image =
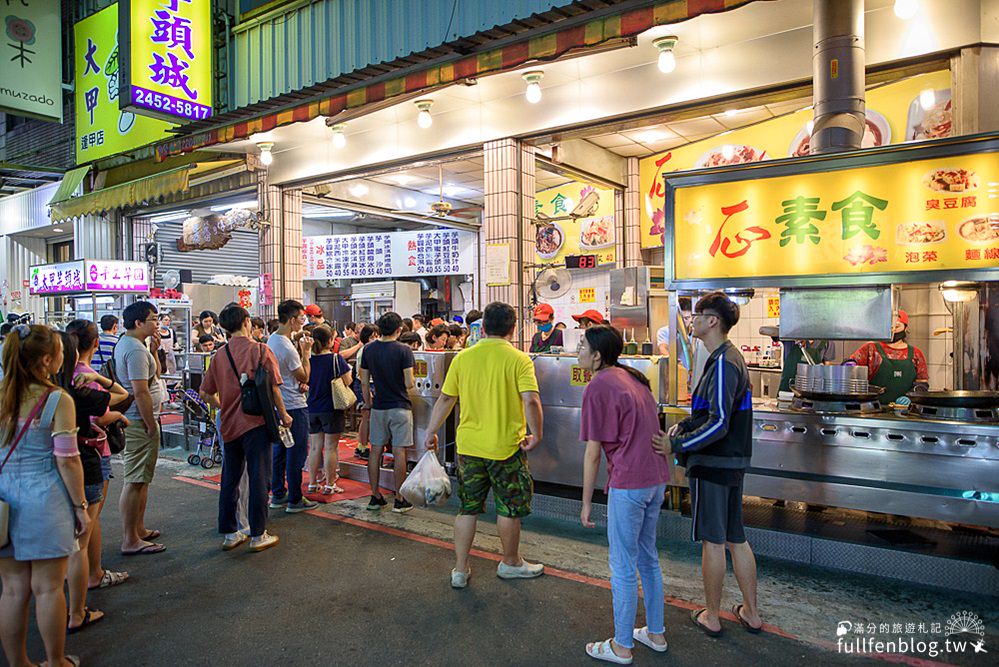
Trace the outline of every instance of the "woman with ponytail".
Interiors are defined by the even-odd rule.
[[[592,498],[602,449],[607,459],[608,483],[607,526],[615,632],[612,639],[586,644],[586,653],[594,658],[620,664],[631,664],[634,642],[638,641],[657,652],[667,651],[664,621],[665,610],[663,580],[656,543],[656,531],[668,475],[665,459],[653,450],[652,439],[660,430],[657,405],[646,376],[633,368],[621,365],[619,360],[623,347],[623,338],[617,330],[605,324],[585,329],[578,351],[579,365],[594,373],[583,394],[580,440],[586,441],[584,464],[581,523],[591,529]],[[640,574],[646,610],[646,626],[635,628],[638,586],[636,571]]]
[[[0,461],[7,460],[0,468],[0,497],[9,504],[9,543],[0,550],[0,639],[9,665],[16,667],[32,666],[26,648],[28,610],[31,597],[35,597],[36,619],[46,652],[49,666],[78,665],[79,659],[64,654],[67,612],[63,583],[67,575],[68,557],[78,550],[77,537],[88,529],[89,521],[78,447],[75,409],[71,398],[48,379],[60,371],[63,360],[63,344],[57,333],[45,326],[18,325],[4,341],[3,356],[4,377],[0,387]]]

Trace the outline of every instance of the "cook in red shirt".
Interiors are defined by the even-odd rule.
[[[890,342],[867,342],[851,355],[850,359],[861,365],[867,366],[869,382],[873,385],[885,387],[885,391],[880,398],[882,403],[908,404],[909,400],[904,394],[914,390],[927,391],[929,381],[927,364],[923,352],[905,341],[909,323],[909,317],[905,310],[899,310],[892,327],[892,338]]]

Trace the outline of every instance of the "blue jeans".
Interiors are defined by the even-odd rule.
[[[664,496],[665,484],[639,489],[624,489],[610,488],[608,506],[608,535],[615,632],[614,641],[621,647],[634,648],[633,634],[637,609],[637,572],[641,577],[646,613],[646,624],[650,633],[663,633],[665,609],[663,580],[656,543],[656,529]]]
[[[288,410],[288,414],[292,416],[293,422],[290,430],[295,444],[292,448],[287,448],[281,443],[272,443],[272,468],[271,491],[272,495],[275,499],[282,500],[287,496],[288,502],[296,505],[302,501],[302,469],[307,459],[309,448],[308,438],[309,420],[307,408],[298,409]]]
[[[240,482],[245,470],[249,480],[246,502],[248,506],[249,535],[259,537],[265,531],[268,507],[267,496],[268,454],[269,436],[265,427],[261,426],[250,430],[232,442],[227,442],[223,450],[224,458],[219,503],[219,513],[218,524],[219,532],[223,534],[233,533],[240,529],[237,508],[241,497],[240,490]]]

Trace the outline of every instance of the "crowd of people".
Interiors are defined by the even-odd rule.
[[[391,462],[396,490],[403,486],[416,443],[410,391],[414,388],[414,350],[457,350],[429,419],[423,447],[436,452],[438,431],[459,401],[461,407],[456,437],[458,514],[454,522],[455,564],[449,579],[453,589],[467,588],[472,574],[469,553],[490,491],[493,495],[503,553],[495,574],[503,579],[530,579],[544,574],[544,565],[525,561],[520,552],[521,520],[530,514],[534,489],[527,456],[544,438],[544,416],[532,359],[512,344],[518,318],[514,307],[497,301],[470,313],[463,324],[385,313],[373,324],[348,323],[337,332],[317,306],[286,299],[277,306],[277,319],[265,323],[234,303],[217,314],[202,311],[192,334],[214,357],[200,382],[201,397],[217,410],[223,462],[217,526],[226,552],[247,543],[253,552],[275,547],[280,539],[267,531],[268,510],[299,513],[318,506],[302,492],[338,493],[339,444],[349,410],[358,409],[358,457],[367,458],[371,493],[367,508],[375,512],[389,505],[379,485],[382,465]],[[33,596],[49,665],[79,664],[64,652],[65,637],[103,619],[103,612],[87,605],[87,591],[126,584],[129,573],[103,569],[100,516],[107,497],[112,453],[121,453],[123,485],[119,500],[122,555],[154,555],[167,549],[158,530],[146,526],[146,511],[160,447],[159,413],[166,399],[162,376],[170,365],[171,323],[149,302],[139,301],[98,323],[77,319],[60,332],[46,326],[21,324],[8,329],[3,348],[0,397],[0,497],[9,507],[9,540],[0,550],[0,635],[9,665],[31,665],[26,652],[28,605]],[[757,633],[763,627],[756,601],[756,564],[742,527],[742,479],[751,457],[751,391],[744,361],[727,336],[739,318],[739,307],[719,291],[702,297],[692,309],[691,330],[709,355],[693,396],[692,415],[663,433],[648,378],[618,361],[624,349],[623,335],[594,312],[583,323],[577,363],[594,374],[584,393],[579,439],[585,443],[581,524],[593,529],[593,495],[601,454],[607,458],[607,529],[614,615],[614,636],[584,646],[589,657],[629,665],[636,642],[658,652],[667,651],[663,579],[656,542],[656,529],[668,478],[668,458],[686,467],[691,483],[692,539],[701,542],[706,606],[693,611],[690,621],[709,636],[718,636],[727,549],[744,599],[731,610],[746,631]],[[541,345],[551,348],[558,342],[550,311],[534,309]],[[640,577],[647,624],[635,628]],[[413,506],[396,492],[391,511],[406,514]]]

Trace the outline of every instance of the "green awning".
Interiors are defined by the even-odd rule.
[[[49,204],[51,206],[67,200],[71,198],[77,190],[90,169],[89,165],[76,168],[65,173],[61,182],[57,190]]]
[[[158,199],[166,195],[187,191],[190,172],[198,165],[190,164],[181,167],[99,190],[77,197],[72,197],[51,206],[51,218],[53,222],[59,222],[63,220],[125,207],[133,206]]]

